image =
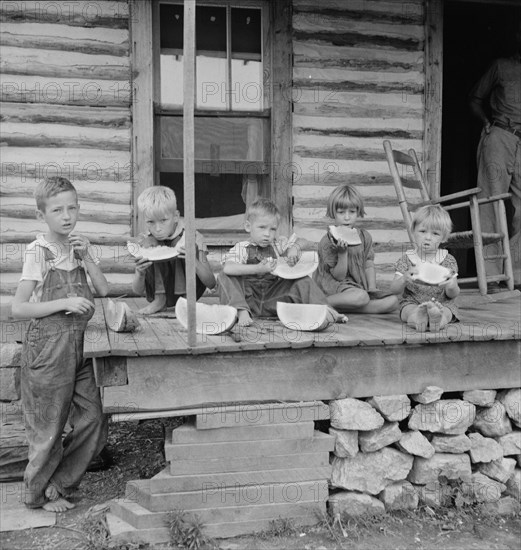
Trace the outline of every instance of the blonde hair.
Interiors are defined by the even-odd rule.
[[[177,210],[177,200],[174,191],[165,186],[153,186],[146,189],[138,196],[137,203],[138,210],[146,215],[165,213],[175,213]]]
[[[75,195],[77,200],[77,192],[75,188],[67,178],[56,176],[47,178],[38,184],[34,192],[34,197],[36,201],[37,209],[45,213],[47,199],[63,192],[72,191]]]
[[[415,231],[418,226],[423,223],[427,228],[437,230],[441,232],[444,240],[448,238],[452,230],[452,222],[450,217],[446,210],[444,210],[440,205],[426,205],[414,212],[411,227],[412,231]]]
[[[277,223],[280,219],[280,213],[277,207],[274,202],[268,199],[262,198],[257,198],[248,208],[246,214],[246,220],[251,221],[253,219],[263,215],[275,217],[277,219]]]
[[[328,198],[327,209],[326,215],[330,218],[334,218],[337,210],[347,208],[356,208],[359,216],[363,218],[365,215],[363,200],[360,194],[356,188],[348,183],[335,188],[330,194]]]

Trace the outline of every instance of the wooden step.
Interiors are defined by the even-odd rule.
[[[334,447],[335,437],[315,430],[313,438],[288,439],[280,440],[254,440],[211,443],[172,444],[170,440],[171,434],[167,435],[165,446],[165,458],[172,463],[183,460],[196,460],[202,457],[206,459],[215,458],[230,458],[256,456],[270,456],[276,453],[283,454],[291,454],[310,453],[324,451],[332,451]]]
[[[251,426],[265,424],[287,424],[316,421],[329,418],[329,406],[320,401],[289,403],[249,404],[237,404],[234,411],[218,407],[206,407],[205,412],[196,416],[196,426],[198,430],[226,427]]]
[[[304,482],[267,484],[258,484],[233,487],[210,486],[197,491],[157,494],[152,494],[150,490],[150,480],[135,480],[127,483],[125,499],[136,502],[150,511],[166,511],[175,509],[188,510],[197,510],[207,508],[256,505],[279,503],[325,502],[328,497],[328,480]]]
[[[314,428],[314,424],[312,421],[306,422],[286,423],[278,424],[262,424],[242,426],[238,426],[201,430],[196,428],[194,419],[172,430],[171,444],[205,443],[247,440],[271,440],[309,438],[313,438]]]
[[[150,490],[152,494],[176,492],[185,492],[201,490],[205,487],[232,487],[253,484],[288,483],[329,479],[331,475],[331,465],[314,467],[310,465],[305,468],[296,468],[241,472],[200,474],[194,475],[184,475],[172,476],[168,467],[150,479]]]
[[[115,514],[109,513],[106,517],[110,535],[113,542],[119,541],[123,542],[146,543],[154,545],[171,542],[168,528],[162,527],[138,529],[116,516]],[[205,525],[203,529],[204,533],[209,537],[214,538],[226,538],[255,533],[268,530],[272,526],[273,519],[256,519],[245,521],[237,521],[209,524]],[[292,524],[296,527],[316,525],[324,515],[326,510],[326,503],[318,503],[319,512],[317,514],[291,518]]]
[[[311,516],[316,518],[321,512],[325,511],[325,502],[304,502],[302,503],[285,503],[237,506],[222,508],[209,508],[194,510],[182,510],[192,517],[196,516],[199,521],[208,526],[225,523],[250,521],[255,519],[264,520],[274,520],[280,518],[291,518]],[[111,503],[110,512],[137,529],[159,528],[165,526],[171,511],[154,512],[149,510],[137,503],[124,499],[117,499]]]
[[[212,458],[196,460],[183,460],[170,463],[170,473],[175,476],[215,473],[242,472],[264,470],[274,470],[292,468],[315,467],[325,466],[329,464],[329,451],[322,452],[313,452],[298,454],[276,454],[265,456],[230,457],[225,460],[221,458]]]

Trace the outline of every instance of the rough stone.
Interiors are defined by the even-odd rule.
[[[513,474],[506,483],[506,487],[505,494],[514,497],[516,500],[521,501],[521,468],[516,468]]]
[[[402,481],[388,485],[380,494],[379,497],[384,504],[387,511],[392,510],[403,510],[405,509],[412,510],[417,508],[419,500],[418,494],[413,485],[407,481]]]
[[[398,425],[398,422],[385,422],[383,426],[375,430],[360,432],[359,435],[359,441],[360,449],[364,452],[373,452],[392,444],[400,440],[402,433]]]
[[[457,454],[469,451],[471,446],[471,440],[464,434],[460,434],[458,435],[434,435],[430,442],[436,452],[443,453],[450,453]]]
[[[498,482],[479,472],[472,474],[471,482],[474,499],[478,502],[496,502],[501,498],[501,494],[507,487],[503,484]]]
[[[470,457],[473,463],[491,462],[492,461],[503,457],[503,450],[500,444],[492,438],[483,437],[480,433],[470,433],[468,437],[471,441]]]
[[[426,484],[438,481],[439,476],[442,475],[449,479],[457,479],[466,480],[470,479],[471,473],[471,465],[469,456],[466,454],[461,454],[457,455],[453,454],[436,453],[430,458],[415,457],[413,465],[407,479],[414,484]]]
[[[506,496],[501,498],[495,502],[487,502],[482,504],[479,509],[485,515],[493,516],[498,515],[511,515],[519,513],[520,509],[520,503],[514,498],[510,496]]]
[[[499,437],[512,432],[512,427],[511,422],[506,412],[505,406],[500,401],[495,401],[491,407],[478,410],[473,425],[473,427],[483,435],[490,437]]]
[[[398,448],[403,451],[416,456],[420,456],[425,458],[429,458],[433,456],[435,452],[434,448],[425,436],[420,431],[412,431],[404,432],[400,440],[397,444]]]
[[[340,488],[369,493],[375,495],[379,494],[386,486],[394,482],[406,479],[413,462],[413,457],[397,450],[387,447],[372,453],[359,453],[353,458],[344,458],[334,457],[332,463],[331,486]]]
[[[419,404],[414,408],[408,423],[409,429],[449,434],[450,435],[465,433],[474,420],[476,407],[472,404],[461,400],[440,400],[433,403],[425,404]]]
[[[407,417],[411,411],[411,405],[409,397],[406,395],[394,395],[390,396],[374,396],[366,401],[377,410],[386,420],[391,422],[400,421]]]
[[[495,400],[497,392],[496,390],[470,390],[463,392],[463,400],[467,401],[481,407],[488,407],[492,406]]]
[[[505,408],[507,414],[512,421],[519,427],[521,427],[521,388],[506,390],[499,393],[497,400],[503,404]]]
[[[329,430],[329,434],[335,436],[335,443],[334,454],[340,458],[355,457],[359,450],[358,439],[358,431],[346,430],[341,430],[330,427]]]
[[[509,458],[500,458],[487,463],[479,464],[478,471],[490,478],[500,482],[501,483],[506,483],[510,477],[514,474],[516,463],[515,459]]]
[[[424,404],[428,404],[438,400],[442,395],[444,390],[436,386],[427,386],[421,393],[417,394],[412,394],[410,397],[416,402]]]
[[[510,433],[496,438],[496,439],[503,449],[503,455],[506,456],[517,455],[518,457],[521,453],[521,431],[515,430]]]
[[[356,517],[358,516],[379,515],[385,513],[385,505],[378,499],[366,494],[345,491],[337,493],[329,497],[328,501],[330,510],[333,517],[337,515],[343,516],[344,515]]]
[[[365,431],[377,429],[384,424],[384,419],[373,407],[366,402],[357,399],[347,398],[345,399],[330,401],[330,416],[331,426],[338,429],[349,430],[358,430]]]

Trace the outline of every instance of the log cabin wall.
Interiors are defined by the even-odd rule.
[[[132,193],[131,152],[129,7],[127,1],[95,1],[66,2],[1,2],[0,11],[2,25],[0,74],[1,80],[1,199],[0,210],[2,295],[14,294],[20,276],[25,246],[40,232],[45,231],[45,224],[35,219],[34,187],[43,177],[57,175],[68,177],[77,188],[81,209],[76,231],[85,234],[97,248],[113,294],[121,294],[130,288],[133,264],[125,261],[125,243],[131,232],[131,199]]]
[[[293,0],[293,152],[294,170],[293,193],[294,202],[293,215],[296,233],[316,242],[323,236],[329,222],[325,216],[327,197],[336,185],[346,183],[355,184],[364,198],[366,217],[360,224],[371,232],[375,244],[377,275],[380,281],[390,281],[394,272],[393,265],[408,241],[382,145],[383,139],[390,139],[396,149],[415,148],[421,155],[423,147],[424,81],[424,0]]]

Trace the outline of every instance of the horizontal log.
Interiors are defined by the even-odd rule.
[[[409,242],[405,226],[401,227],[382,228],[383,221],[375,223],[376,227],[366,227],[370,232],[375,245],[381,244],[384,246],[397,246],[401,247],[403,243]],[[327,230],[328,223],[321,223],[313,224],[308,221],[303,221],[295,220],[294,230],[298,236],[316,242],[322,238]]]
[[[134,258],[129,253],[125,244],[121,243],[116,243],[111,245],[104,245],[92,244],[93,255],[100,260],[100,267],[104,273],[133,273],[135,266]],[[0,244],[0,272],[4,273],[11,272],[21,273],[26,249],[30,241],[22,243],[4,243]]]
[[[292,91],[293,97],[298,96],[299,90],[311,90],[315,94],[329,92],[333,93],[342,92],[375,93],[382,94],[395,93],[397,92],[405,95],[418,94],[422,92],[424,88],[423,82],[418,83],[410,82],[397,82],[381,83],[377,81],[371,82],[354,80],[348,81],[318,81],[302,79],[294,79]]]
[[[85,180],[92,182],[105,181],[131,181],[131,161],[129,152],[94,149],[66,148],[47,148],[39,147],[30,149],[22,147],[6,147],[2,149],[1,175],[2,179],[9,177],[24,177],[28,179],[41,179],[52,176],[59,176],[66,177],[72,181]]]
[[[300,115],[293,115],[293,122],[294,134],[324,135],[354,137],[376,137],[384,139],[388,136],[394,136],[389,139],[421,139],[423,135],[423,118],[419,116],[412,118],[375,118],[371,117],[361,118],[337,118]]]
[[[378,174],[387,176],[386,183],[392,183],[392,179],[389,173],[388,165],[386,161],[347,160],[340,159],[332,160],[330,159],[303,157],[294,154],[293,159],[294,184],[301,184],[300,179],[303,174],[312,174],[316,179],[315,184],[320,184],[335,173],[346,174],[352,173],[357,174],[363,173],[370,174]]]
[[[317,66],[317,62],[323,67],[331,66],[356,68],[361,70],[396,71],[414,70],[423,72],[424,62],[423,52],[417,51],[386,50],[368,45],[363,47],[331,45],[324,43],[315,43],[309,38],[305,41],[293,40],[294,62],[294,67],[307,66]]]
[[[106,278],[109,284],[109,295],[114,296],[120,296],[124,294],[132,295],[132,281],[133,275],[130,273],[115,272],[113,273],[107,273]],[[20,272],[16,273],[2,273],[2,293],[5,295],[14,295],[20,278]]]
[[[130,227],[131,219],[131,208],[130,204],[113,204],[105,202],[95,203],[97,202],[82,201],[80,205],[79,218],[79,222],[99,222],[107,220],[116,225],[127,223]],[[25,197],[3,197],[0,206],[0,216],[13,218],[17,218],[21,220],[29,220],[35,218],[35,204],[33,198]]]
[[[327,199],[332,190],[331,186],[315,185],[294,185],[292,188],[292,193],[295,201],[318,200],[322,200]],[[364,201],[371,198],[375,200],[382,199],[395,198],[396,196],[395,190],[393,185],[364,184],[366,185],[357,184],[356,187]]]
[[[302,199],[294,197],[293,212],[301,210],[313,210],[320,209],[327,201],[329,193],[317,198],[312,198]],[[380,208],[385,207],[394,207],[399,205],[394,191],[393,194],[388,196],[372,197],[373,196],[363,197],[364,206],[367,212],[368,207],[376,207]],[[331,191],[331,188],[325,188]]]
[[[132,190],[130,181],[85,181],[79,180],[73,182],[78,194],[80,204],[85,200],[89,200],[95,202],[130,205],[132,197]],[[0,180],[0,196],[5,197],[33,197],[35,189],[40,180],[24,178],[25,177],[5,177]]]
[[[403,218],[397,202],[384,206],[377,206],[365,205],[366,217],[358,221],[360,227],[365,227],[366,224],[374,228],[374,220],[378,220],[381,223],[380,228],[387,227],[396,227],[396,221],[399,227],[403,226]],[[301,223],[307,220],[311,222],[319,221],[326,224],[330,223],[329,219],[326,215],[326,204],[322,201],[316,201],[316,206],[310,206],[302,207],[296,204],[293,209],[293,218]]]
[[[115,81],[130,80],[130,61],[128,57],[114,56],[61,51],[42,49],[35,49],[3,46],[0,62],[0,72],[8,74],[42,76],[65,78],[84,78],[92,80],[99,79]]]
[[[314,90],[296,88],[293,94],[292,99],[296,109],[301,104],[307,104],[309,103],[333,105],[346,108],[352,106],[363,107],[367,109],[368,117],[374,108],[376,110],[386,109],[390,110],[389,117],[393,119],[392,109],[401,107],[404,109],[409,109],[418,114],[422,112],[423,106],[423,94],[380,93],[360,93],[345,91],[331,91],[318,88]]]
[[[295,114],[302,115],[319,117],[331,117],[338,118],[342,117],[365,118],[372,116],[376,118],[383,118],[389,116],[394,118],[402,116],[405,118],[421,115],[421,110],[417,107],[405,101],[402,105],[384,106],[376,104],[365,106],[360,106],[352,103],[336,102],[301,102],[295,102],[293,106]],[[340,94],[337,92],[331,92],[330,98],[336,97]]]
[[[322,135],[320,136],[315,135],[295,134],[294,141],[295,152],[301,156],[307,156],[296,150],[298,148],[305,148],[328,151],[337,148],[341,147],[347,150],[357,150],[366,151],[366,154],[384,153],[383,144],[383,140],[378,137],[374,138],[369,137],[365,138],[359,136],[351,137]],[[421,140],[397,139],[393,139],[393,147],[399,150],[406,150],[413,148],[416,150],[421,150],[423,144]],[[319,155],[308,155],[311,156],[321,156]]]
[[[325,68],[319,65],[312,67],[294,67],[293,74],[294,85],[303,85],[308,82],[307,88],[313,88],[320,85],[329,86],[329,90],[335,84],[341,86],[343,82],[351,82],[360,86],[378,83],[382,85],[413,86],[423,89],[424,74],[418,71],[407,71],[385,72],[369,70],[354,70],[349,68],[337,67],[329,67]],[[319,59],[316,64],[321,64]]]
[[[12,147],[61,147],[101,149],[125,151],[130,151],[131,139],[130,128],[110,128],[80,127],[67,124],[27,123],[19,123],[3,122],[1,142]]]
[[[301,41],[310,41],[327,45],[342,47],[352,47],[356,46],[363,47],[389,49],[393,49],[400,51],[422,52],[424,47],[424,42],[413,39],[398,38],[374,35],[364,35],[353,32],[349,33],[313,32],[295,31],[293,39]]]
[[[87,54],[102,54],[114,56],[129,56],[129,33],[127,29],[89,28],[75,27],[58,24],[32,23],[3,23],[0,38],[0,45],[24,48],[32,48],[50,50],[60,50],[70,52],[81,52]]]
[[[130,103],[130,80],[122,80],[82,79],[56,78],[7,74],[1,74],[1,88],[0,101],[7,102],[47,103],[58,105],[90,105],[95,107],[106,106],[127,107]]]
[[[328,186],[330,189],[339,185],[348,183],[360,186],[365,185],[388,185],[392,184],[392,177],[388,174],[376,172],[358,173],[350,173],[340,172],[337,165],[330,161],[317,165],[314,173],[302,173],[297,171],[296,176],[296,180],[293,188],[300,186],[319,185]]]
[[[130,128],[130,108],[127,108],[59,105],[40,103],[12,103],[3,103],[0,113],[0,121],[5,122],[18,122],[34,124],[45,123],[59,123],[75,126],[124,128]]]
[[[423,21],[423,0],[415,0],[404,3],[403,0],[377,0],[373,1],[363,0],[350,0],[346,3],[335,0],[323,0],[319,3],[314,0],[293,0],[293,9],[294,13],[303,12],[310,12],[316,14],[318,18],[322,14],[326,14],[335,15],[339,13],[348,12],[353,18],[357,13],[371,18],[382,17],[394,18],[401,21],[421,24]]]
[[[420,43],[424,38],[424,29],[422,20],[415,24],[410,24],[398,18],[391,20],[380,20],[372,14],[365,14],[361,17],[353,17],[353,12],[337,10],[334,14],[321,13],[317,14],[304,12],[298,12],[293,15],[293,28],[298,38],[300,33],[305,33],[309,35],[324,33],[341,35],[348,34],[359,35],[362,39],[368,37],[377,39],[382,38],[386,39]]]
[[[79,222],[75,229],[76,232],[85,235],[93,243],[99,244],[112,243],[126,243],[131,235],[130,224],[124,224],[102,223],[96,222]],[[0,235],[2,242],[11,243],[30,242],[35,239],[36,235],[47,231],[47,225],[43,222],[35,219],[31,220],[3,217],[0,221]]]
[[[21,1],[3,1],[0,5],[0,21],[5,22],[29,21],[55,23],[72,26],[89,27],[128,28],[129,20],[129,10],[127,2],[122,0],[96,0],[96,2],[81,0],[54,2],[46,2],[30,0]]]

